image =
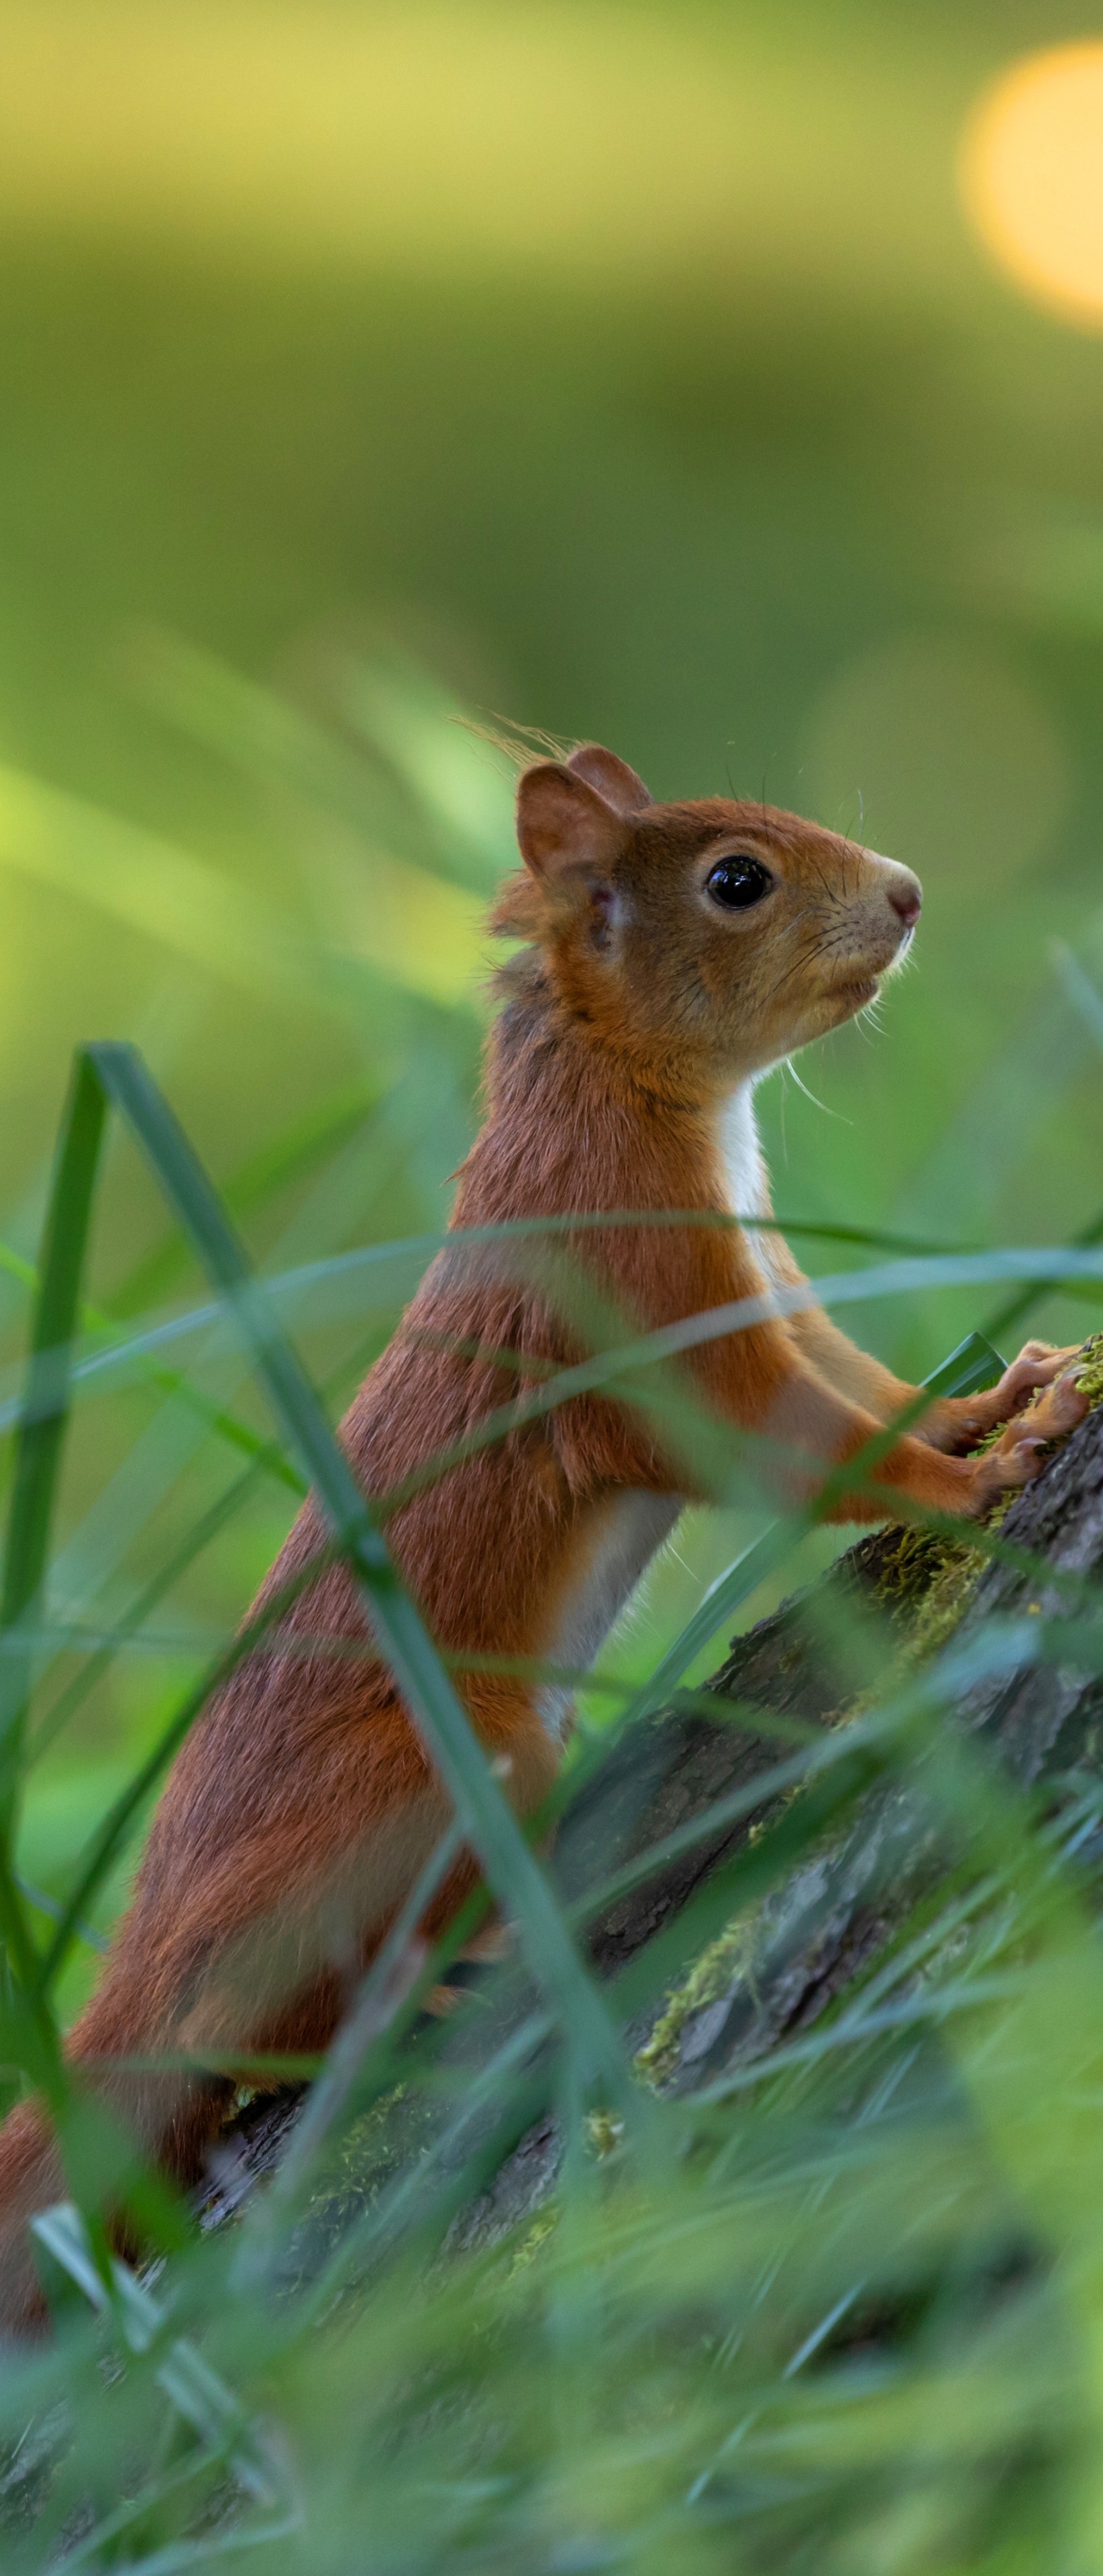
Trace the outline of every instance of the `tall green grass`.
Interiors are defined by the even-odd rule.
[[[386,1529],[400,1494],[361,1496],[330,1427],[439,1245],[440,1184],[469,1133],[474,1020],[444,914],[431,957],[418,947],[425,885],[484,892],[509,859],[509,789],[419,676],[384,663],[347,667],[340,736],[172,645],[143,652],[142,685],[165,716],[271,793],[313,854],[337,834],[325,901],[310,929],[260,901],[221,906],[174,855],[19,781],[34,866],[56,883],[85,864],[93,900],[237,982],[266,979],[326,1022],[360,1028],[388,980],[406,999],[352,1075],[216,1189],[140,1054],[117,1044],[78,1053],[39,1242],[0,1249],[31,1353],[0,1372],[0,1465],[9,1507],[0,1621],[0,2060],[5,2104],[30,2089],[49,2100],[63,2149],[69,2197],[37,2223],[37,2257],[55,2322],[50,2341],[0,2355],[0,2514],[7,2567],[185,2569],[252,2552],[277,2571],[762,2569],[831,2576],[1077,2576],[1100,2561],[1102,2001],[1096,1889],[1103,1791],[1086,1772],[1044,1811],[970,1757],[951,1716],[967,1673],[953,1647],[903,1679],[856,1612],[824,1631],[850,1724],[819,1731],[730,1703],[726,1722],[776,1739],[770,1767],[628,1863],[598,1834],[589,1884],[561,1893],[544,1829],[674,1693],[688,1709],[723,1640],[837,1552],[829,1471],[809,1509],[779,1518],[762,1493],[763,1451],[706,1416],[683,1369],[695,1343],[752,1320],[748,1306],[644,1336],[602,1302],[555,1225],[484,1229],[503,1268],[554,1298],[582,1357],[504,1404],[429,1475],[594,1387],[646,1418],[712,1496],[693,1528],[693,1581],[672,1557],[595,1672],[524,1671],[578,1693],[579,1725],[547,1814],[522,1832],[467,1720],[457,1659],[441,1655],[397,1577]],[[257,1576],[311,1483],[369,1607],[374,1654],[394,1670],[451,1795],[452,1821],[358,1992],[328,2060],[220,2061],[242,2088],[315,2080],[277,2166],[218,2228],[140,2165],[66,2062],[61,2036],[95,1974],[166,1768],[211,1691],[270,1626],[238,1627]],[[921,1792],[952,1854],[945,1890],[899,1926],[890,1955],[764,2065],[671,2096],[638,2046],[709,1942],[733,1958],[762,1900],[848,1828],[874,1788]],[[899,1313],[971,1310],[974,1330],[933,1378],[946,1392],[985,1383],[1038,1300],[1057,1292],[1091,1320],[1103,1295],[1103,1218],[1081,1224],[1068,1247],[992,1249],[784,1213],[823,1301],[893,1346]],[[585,1938],[597,1913],[768,1801],[770,1818],[611,1983],[594,1977]],[[1103,1669],[1103,1621],[1094,1577],[1065,1572],[1058,1615],[972,1637],[968,1675],[1034,1660]],[[422,2007],[491,1902],[516,1926],[515,1953],[442,2028]],[[430,1957],[413,1936],[463,1841],[477,1850],[484,1883]],[[389,893],[387,947],[368,918],[343,916],[342,834]],[[534,2187],[481,2232],[470,2220],[505,2153],[527,2136]],[[106,2203],[124,2203],[149,2249],[141,2274],[111,2257]]]

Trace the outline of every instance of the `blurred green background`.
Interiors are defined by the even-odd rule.
[[[478,909],[509,859],[509,777],[492,750],[451,724],[458,711],[609,741],[662,797],[732,790],[800,808],[917,866],[928,895],[915,966],[886,995],[880,1032],[853,1026],[800,1062],[818,1106],[780,1075],[759,1096],[781,1214],[906,1228],[942,1243],[1063,1241],[1103,1201],[1103,930],[1099,862],[1103,640],[1103,341],[1024,300],[970,231],[954,175],[962,131],[984,86],[1016,53],[1079,33],[1064,11],[1020,0],[798,5],[467,5],[44,0],[5,8],[0,79],[0,1012],[3,1391],[15,1387],[45,1183],[74,1040],[137,1039],[218,1181],[232,1184],[253,1248],[277,1267],[436,1227],[472,1126],[482,1025]],[[146,1638],[69,1714],[28,1806],[26,1869],[49,1888],[213,1637],[238,1618],[295,1505],[287,1486],[266,1478],[146,1622]],[[82,1408],[68,1466],[56,1617],[110,1626],[240,1464],[165,1388],[142,1384]],[[187,1301],[197,1283],[157,1258],[167,1223],[134,1154],[113,1148],[90,1293],[119,1313]],[[299,1308],[303,1345],[337,1406],[405,1293],[360,1285],[337,1314]],[[981,1318],[975,1293],[855,1311],[853,1329],[918,1374]],[[642,1614],[648,1652],[731,1550],[732,1531],[692,1522]],[[207,1390],[264,1428],[235,1363],[187,1343]],[[1086,1328],[1087,1309],[1051,1300],[1038,1321],[1065,1339]],[[47,1678],[42,1710],[84,1667],[70,1655]]]

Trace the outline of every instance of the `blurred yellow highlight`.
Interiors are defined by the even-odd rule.
[[[460,277],[548,271],[602,279],[729,261],[806,271],[838,259],[886,274],[944,257],[937,218],[914,216],[940,158],[925,120],[943,115],[937,84],[913,69],[907,138],[893,135],[890,172],[878,159],[877,137],[888,130],[899,73],[851,55],[841,67],[827,47],[780,48],[762,26],[626,10],[611,0],[407,0],[401,9],[361,1],[221,0],[6,0],[0,64],[0,231],[61,230],[159,246],[167,240],[232,261],[351,262],[387,273]]]
[[[1023,289],[1082,328],[1103,328],[1103,40],[1067,45],[1029,56],[1013,64],[983,96],[966,130],[961,155],[961,185],[966,207],[986,244]]]
[[[622,19],[606,10],[414,5],[407,8],[267,6],[240,0],[215,10],[203,0],[108,0],[92,9],[51,0],[32,8],[6,8],[0,107],[0,210],[128,230],[145,221],[184,237],[212,236],[224,250],[258,241],[288,253],[348,253],[397,265],[458,267],[544,255],[600,266],[706,241],[738,185],[739,158],[731,152],[731,100],[705,48],[655,24],[626,36]]]

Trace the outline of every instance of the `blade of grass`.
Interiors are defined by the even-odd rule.
[[[94,1068],[78,1057],[63,1117],[44,1235],[41,1271],[11,1500],[0,1605],[0,1629],[9,1639],[34,1622],[41,1598],[69,1399],[68,1354],[72,1343],[84,1255],[104,1129],[106,1105]],[[27,2019],[33,2032],[33,2071],[57,2104],[66,2092],[57,2033],[47,1995],[38,1989],[36,1949],[15,1874],[13,1849],[32,1666],[30,1646],[0,1662],[0,1927],[24,2001],[16,2022]]]
[[[225,1201],[236,1221],[244,1220],[297,1180],[304,1179],[354,1135],[381,1099],[380,1085],[359,1084],[346,1088],[291,1125],[283,1134],[247,1160],[224,1188]],[[175,1229],[169,1239],[136,1264],[112,1298],[112,1313],[118,1318],[143,1312],[163,1300],[187,1263],[187,1243],[181,1232]]]
[[[163,1395],[180,1401],[223,1441],[251,1458],[263,1461],[267,1471],[301,1497],[306,1491],[304,1480],[285,1459],[278,1444],[266,1440],[227,1409],[211,1401],[181,1372],[166,1368],[149,1359],[138,1372]],[[111,1333],[115,1328],[115,1317],[99,1307],[81,1303],[79,1328],[86,1334]],[[0,1265],[35,1293],[39,1285],[37,1270],[0,1244]]]
[[[75,1712],[108,1667],[119,1646],[138,1633],[147,1616],[260,1485],[259,1462],[240,1477],[201,1515],[177,1550],[136,1597],[112,1633],[58,1697],[35,1733],[29,1759],[36,1760]],[[350,1358],[349,1369],[357,1379],[369,1343]],[[326,1382],[325,1395],[348,1373],[343,1366],[336,1378]]]
[[[149,1614],[261,1483],[259,1461],[226,1489],[190,1529],[187,1536],[149,1583],[137,1594],[107,1642],[95,1650],[81,1669],[59,1694],[36,1729],[28,1750],[28,1760],[38,1760],[108,1669],[119,1647],[140,1630]]]
[[[38,1602],[48,1550],[51,1517],[68,1407],[68,1356],[75,1329],[81,1270],[105,1118],[105,1100],[92,1067],[79,1059],[64,1118],[48,1214],[11,1504],[0,1609],[0,1628],[11,1631]],[[0,1681],[0,1812],[8,1808],[19,1760],[18,1721],[26,1694],[26,1675],[13,1661]]]
[[[1060,1278],[1034,1281],[994,1310],[982,1328],[985,1335],[993,1342],[1001,1341],[1015,1327],[1019,1325],[1050,1289],[1063,1287],[1064,1283]],[[1103,1242],[1103,1208],[1072,1239],[1072,1249],[1087,1250]]]
[[[769,1311],[788,1315],[817,1302],[829,1308],[925,1289],[983,1285],[1011,1278],[1033,1280],[1035,1294],[1073,1282],[1098,1283],[1103,1296],[1103,1258],[1090,1248],[1032,1249],[933,1257],[809,1280],[801,1289],[770,1291]],[[328,1287],[344,1290],[362,1312],[362,1291],[351,1284],[366,1270],[394,1273],[392,1293],[407,1298],[432,1254],[442,1248],[577,1233],[622,1224],[651,1225],[653,1217],[605,1215],[516,1222],[430,1234],[344,1252],[256,1283],[258,1294],[294,1304],[313,1290]],[[71,1372],[74,1386],[102,1380],[133,1365],[146,1353],[218,1324],[223,1318],[223,1303],[215,1299],[118,1342],[112,1347],[75,1360]],[[677,1337],[666,1350],[650,1336],[627,1347],[622,1363],[633,1368],[760,1320],[766,1308],[761,1298],[714,1310],[664,1329]],[[661,1214],[661,1224],[733,1224],[735,1219]],[[0,1402],[0,1434],[19,1419],[19,1402]],[[331,1312],[345,1312],[345,1293]]]

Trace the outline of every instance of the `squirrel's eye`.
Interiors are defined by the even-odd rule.
[[[722,860],[712,869],[706,881],[707,891],[715,902],[725,909],[742,909],[755,905],[771,890],[773,879],[769,871],[758,858],[748,855],[737,855]]]

